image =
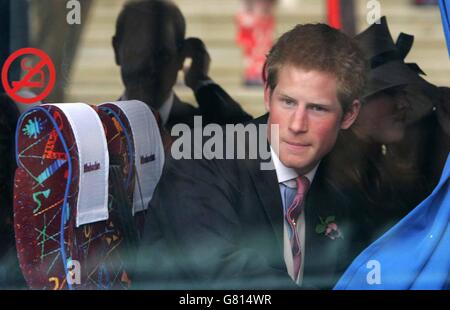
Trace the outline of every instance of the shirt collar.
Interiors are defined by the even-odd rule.
[[[168,121],[171,110],[173,105],[174,99],[174,95],[173,91],[172,91],[169,96],[158,110],[159,113],[161,118],[162,124],[162,125],[166,125],[167,121]]]
[[[288,183],[299,176],[297,172],[292,168],[286,167],[280,160],[278,156],[272,147],[270,145],[272,159],[274,164],[277,176],[278,182],[281,183],[285,183],[288,185],[290,185],[286,183]],[[310,171],[306,174],[304,176],[312,183],[320,163],[319,163]]]

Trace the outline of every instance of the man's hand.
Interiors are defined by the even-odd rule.
[[[208,52],[204,44],[200,39],[196,38],[187,38],[185,41],[184,48],[185,58],[192,58],[191,66],[183,69],[185,76],[185,84],[194,91],[196,91],[200,82],[209,79],[208,74],[211,60]]]

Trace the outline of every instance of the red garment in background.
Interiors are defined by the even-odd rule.
[[[338,29],[342,29],[341,12],[341,5],[340,0],[329,0],[327,1],[328,13],[328,24],[332,27]]]
[[[242,47],[245,61],[245,80],[248,82],[262,83],[262,70],[267,54],[272,46],[274,40],[275,18],[272,14],[255,14],[245,11],[241,11],[236,16],[236,22],[238,30],[236,39],[238,44]]]

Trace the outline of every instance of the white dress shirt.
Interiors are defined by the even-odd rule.
[[[174,99],[174,92],[172,91],[169,96],[158,110],[159,113],[161,118],[162,125],[164,126],[166,125],[169,118],[170,113],[173,105]]]
[[[305,214],[302,212],[296,222],[297,222],[296,227],[300,242],[300,246],[302,258],[301,259],[302,263],[300,269],[297,279],[294,279],[293,260],[291,246],[288,234],[288,225],[283,216],[284,230],[284,258],[288,272],[291,277],[298,285],[301,285],[303,277],[305,250]],[[282,194],[281,184],[291,188],[296,188],[297,186],[296,179],[299,175],[294,169],[286,167],[280,160],[277,154],[271,147],[271,154],[280,187],[280,193]],[[309,180],[311,185],[319,165],[318,165],[304,176]]]

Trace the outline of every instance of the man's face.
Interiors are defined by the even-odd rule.
[[[173,27],[167,23],[161,22],[158,26],[149,20],[138,20],[132,25],[128,25],[118,50],[120,61],[122,77],[125,86],[130,93],[139,94],[140,98],[129,98],[132,99],[138,99],[152,102],[145,102],[151,104],[154,108],[158,108],[169,95],[176,81],[178,72],[181,68],[180,61],[180,50],[176,43],[175,35]]]
[[[278,83],[272,93],[266,86],[265,95],[265,102],[269,115],[268,125],[279,124],[279,158],[285,166],[296,169],[298,173],[304,174],[312,170],[333,147],[335,143],[340,129],[346,129],[350,127],[356,116],[348,118],[343,117],[343,111],[337,97],[337,82],[336,77],[330,74],[313,70],[307,71],[303,69],[285,65],[278,71]]]

